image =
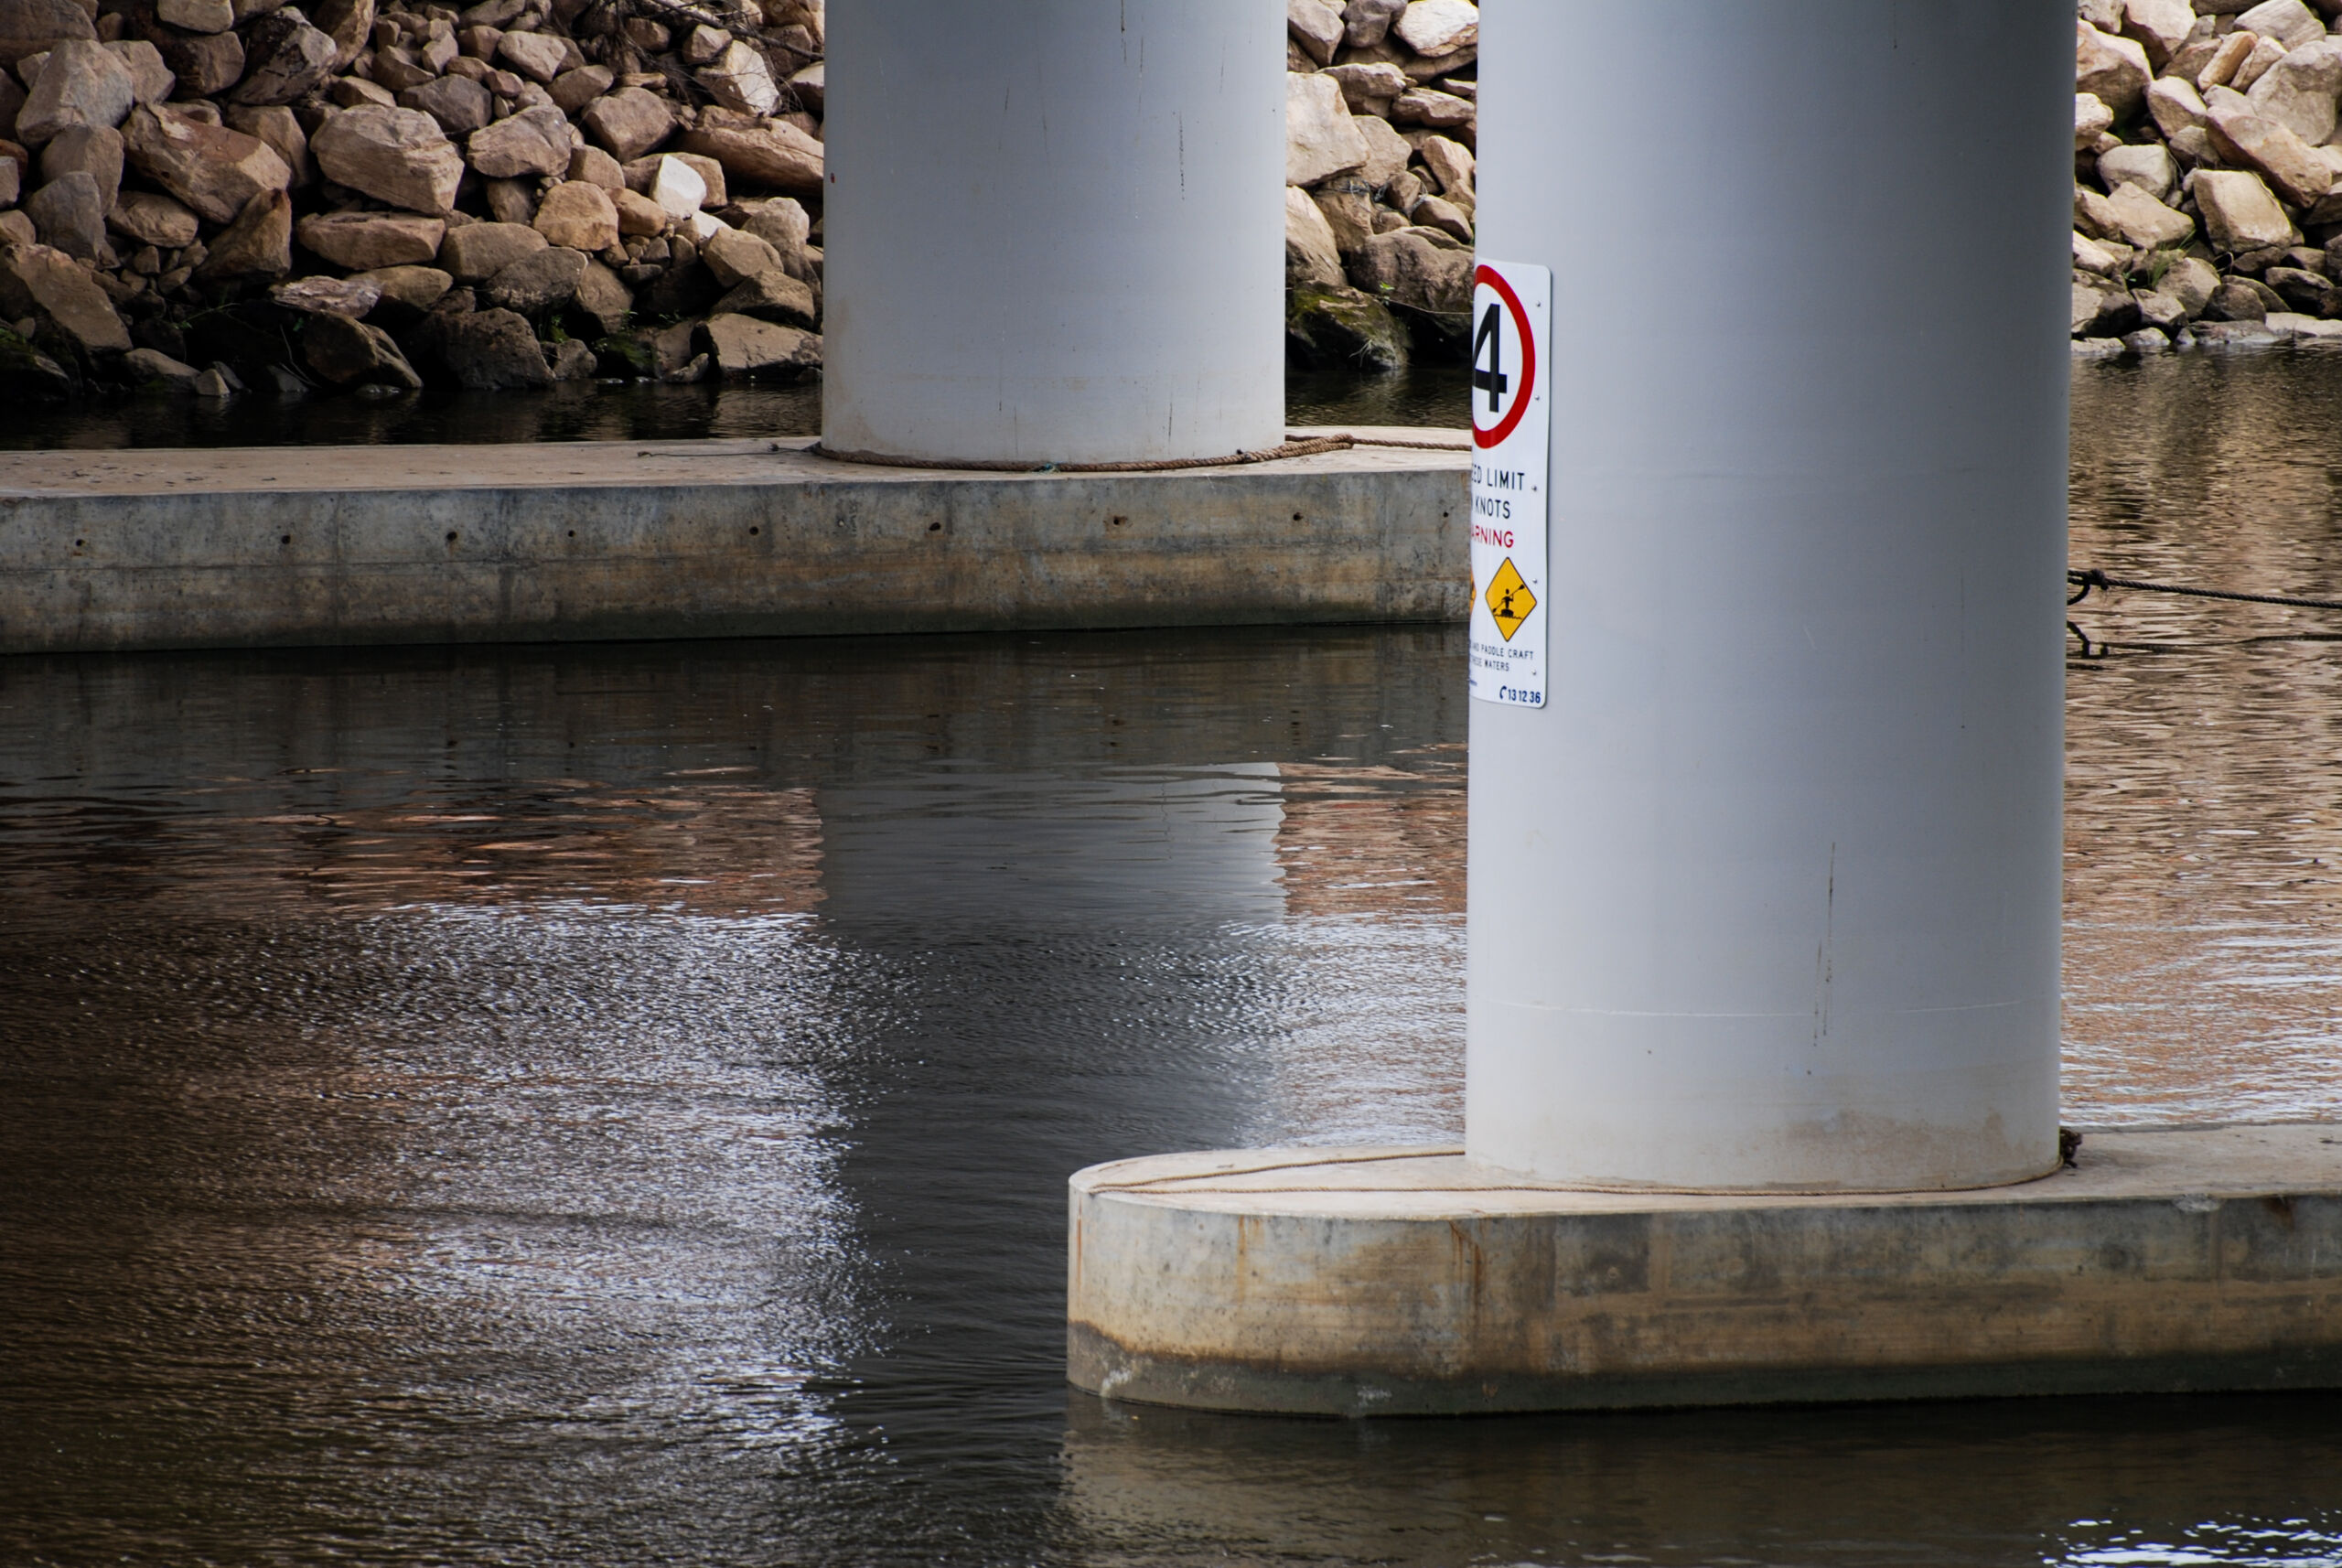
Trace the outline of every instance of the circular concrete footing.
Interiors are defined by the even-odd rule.
[[[1236,1411],[1363,1415],[2112,1391],[2342,1386],[2342,1127],[2299,1124],[2091,1133],[2075,1166],[2023,1186],[1967,1192],[1877,1196],[1769,1197],[1599,1193],[1542,1187],[1477,1168],[1455,1149],[1296,1149],[1155,1156],[1092,1166],[1070,1181],[1068,1374],[1074,1385],[1115,1400]]]

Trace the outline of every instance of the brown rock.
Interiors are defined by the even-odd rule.
[[[618,215],[608,193],[599,186],[586,181],[565,181],[548,191],[541,200],[533,225],[553,246],[568,248],[589,253],[607,250],[619,242]]]
[[[235,24],[235,8],[231,0],[156,0],[155,10],[158,20],[174,27],[192,33],[215,34],[230,30]]]
[[[120,133],[108,126],[74,126],[53,137],[40,154],[39,166],[42,180],[52,181],[75,171],[88,174],[96,181],[101,198],[100,215],[113,206],[120,190],[124,162],[124,147]]]
[[[395,93],[403,92],[433,80],[439,74],[429,68],[413,50],[403,47],[391,47],[376,50],[370,73],[371,80]]]
[[[574,115],[609,90],[615,80],[614,73],[606,66],[590,65],[564,72],[553,80],[548,89],[551,99],[565,113]]]
[[[96,39],[91,16],[71,0],[0,0],[0,66],[13,69],[23,57],[50,50],[62,41]]]
[[[536,180],[508,177],[481,181],[481,194],[495,222],[532,227],[536,212]]]
[[[291,269],[292,207],[290,196],[281,189],[255,194],[242,214],[209,243],[209,253],[194,274],[199,280],[215,281],[283,277]]]
[[[380,299],[380,286],[357,279],[338,279],[317,274],[271,287],[270,297],[280,306],[307,315],[332,315],[357,320],[374,309]]]
[[[421,380],[386,330],[337,314],[314,317],[306,323],[300,337],[303,362],[322,380],[336,385],[378,384],[412,391],[421,388]]]
[[[400,92],[397,102],[404,107],[428,113],[449,137],[467,136],[490,124],[494,114],[493,96],[484,85],[459,75],[439,77]]]
[[[678,140],[679,149],[712,158],[740,184],[805,194],[820,192],[825,159],[822,143],[784,122],[767,122],[759,129],[720,128],[685,132]]]
[[[550,83],[561,72],[569,48],[565,41],[543,33],[516,32],[505,34],[496,47],[495,60],[523,77],[542,84]]]
[[[699,247],[700,259],[714,274],[720,285],[729,288],[768,271],[780,269],[780,258],[775,248],[761,239],[736,229],[724,228],[710,235]]]
[[[473,223],[448,230],[438,250],[438,263],[461,283],[478,283],[494,275],[514,262],[547,247],[547,239],[531,227],[500,223]]]
[[[596,99],[581,112],[579,117],[590,135],[623,164],[643,156],[665,141],[674,128],[673,115],[666,102],[639,88],[628,87]]]
[[[450,212],[464,169],[463,156],[430,116],[415,110],[367,107],[349,110],[322,124],[311,139],[311,153],[327,177],[395,207],[444,217]]]
[[[135,81],[126,64],[113,51],[96,41],[76,39],[59,43],[48,54],[17,116],[14,139],[29,146],[39,146],[71,125],[115,127],[130,113],[135,98]]]
[[[94,275],[59,250],[35,243],[0,251],[0,311],[8,320],[32,316],[50,325],[87,353],[124,352],[132,346],[127,331]]]
[[[150,104],[167,100],[176,86],[177,79],[153,44],[143,39],[124,39],[106,43],[106,48],[117,57],[133,74],[134,103]],[[5,122],[5,114],[0,114],[0,122]]]
[[[335,78],[328,90],[328,96],[338,107],[353,108],[371,104],[386,107],[401,107],[399,96],[370,80],[352,76]],[[422,107],[414,103],[408,107]]]
[[[197,214],[171,197],[156,192],[122,191],[108,216],[109,228],[143,244],[176,250],[194,242],[199,233]]]
[[[287,107],[232,104],[224,115],[229,126],[264,142],[285,161],[292,175],[289,188],[301,188],[315,182],[316,169],[308,153],[307,139],[295,113]]]
[[[621,236],[650,236],[663,233],[672,220],[664,209],[646,196],[629,189],[621,189],[611,194]]]
[[[589,259],[582,252],[563,247],[549,247],[513,263],[498,272],[479,292],[484,304],[533,316],[573,300]]]
[[[1471,124],[1476,117],[1476,106],[1471,101],[1429,88],[1414,88],[1398,97],[1392,103],[1391,118],[1397,123],[1450,128]]]
[[[104,216],[108,206],[96,181],[90,174],[76,170],[48,182],[25,199],[22,209],[34,222],[39,242],[81,260],[111,263],[113,257],[105,241]]]
[[[571,305],[593,317],[604,336],[625,329],[632,308],[632,295],[610,268],[597,261],[588,261],[578,282]]]
[[[1469,314],[1473,283],[1473,251],[1440,231],[1414,226],[1371,237],[1348,263],[1349,281],[1361,291],[1388,304],[1438,314]]]
[[[223,127],[208,125],[142,106],[133,110],[123,129],[127,159],[132,166],[177,198],[201,218],[216,224],[234,221],[258,192],[287,189],[292,173],[280,156],[258,138]]]
[[[338,72],[347,70],[367,45],[376,16],[375,0],[313,0],[307,9],[311,24],[332,38],[337,48],[331,69]]]
[[[348,281],[366,284],[377,288],[379,298],[371,318],[393,328],[412,324],[446,295],[454,284],[450,274],[433,266],[402,265],[356,274]]]
[[[147,36],[183,90],[199,97],[221,93],[237,82],[244,71],[245,53],[241,38],[231,31],[214,35],[187,35],[158,28]]]
[[[611,193],[626,188],[622,167],[604,149],[586,145],[574,150],[566,175],[569,180],[591,183]]]
[[[2334,182],[2333,171],[2321,156],[2282,123],[2258,115],[2240,96],[2224,90],[2216,90],[2208,102],[2207,128],[2225,164],[2258,168],[2281,198],[2297,207],[2307,207],[2325,196]]]
[[[741,315],[721,314],[709,317],[701,330],[715,367],[725,375],[782,375],[793,377],[819,371],[821,364],[821,339],[814,334]]]
[[[338,47],[330,36],[309,25],[303,12],[287,5],[253,23],[246,34],[247,70],[231,96],[240,104],[277,105],[288,103],[310,91],[330,75]]]
[[[777,267],[740,283],[720,300],[715,308],[718,312],[748,316],[783,325],[811,329],[819,326],[818,310],[812,292],[807,285]]]
[[[464,386],[478,390],[549,385],[553,379],[536,338],[524,317],[501,308],[434,317],[431,340],[438,360]]]
[[[430,262],[436,256],[446,230],[441,220],[418,214],[397,212],[353,211],[314,215],[300,220],[295,235],[304,248],[335,265],[355,272]]]
[[[475,172],[494,179],[564,174],[573,150],[566,120],[559,109],[549,104],[523,111],[473,133],[467,141],[465,157]]]

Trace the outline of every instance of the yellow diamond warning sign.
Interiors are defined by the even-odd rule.
[[[1520,626],[1531,615],[1538,602],[1509,555],[1492,578],[1485,598],[1500,633],[1509,642]]]

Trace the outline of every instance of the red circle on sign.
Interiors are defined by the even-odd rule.
[[[1482,431],[1476,420],[1472,428],[1475,446],[1484,449],[1498,446],[1509,437],[1519,424],[1532,397],[1536,372],[1534,338],[1522,304],[1508,282],[1492,268],[1485,264],[1476,267],[1475,285],[1485,284],[1496,291],[1516,323],[1522,353],[1521,392],[1502,420],[1490,431]]]

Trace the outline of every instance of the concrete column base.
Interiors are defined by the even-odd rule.
[[[1209,1409],[1348,1416],[2056,1393],[2342,1387],[2342,1124],[2286,1124],[2090,1133],[2074,1167],[2021,1186],[1971,1192],[1782,1197],[1563,1191],[1476,1167],[1457,1149],[1346,1148],[1182,1154],[1115,1162],[1082,1170],[1070,1180],[1068,1375],[1075,1386],[1117,1400]]]

